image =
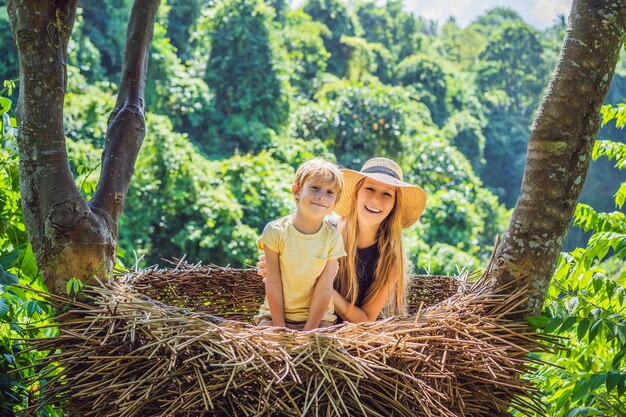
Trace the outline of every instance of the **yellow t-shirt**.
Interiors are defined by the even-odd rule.
[[[284,310],[285,319],[302,323],[308,319],[310,305],[317,279],[323,270],[327,261],[337,259],[346,255],[341,234],[333,227],[324,221],[319,231],[313,234],[304,234],[298,231],[293,224],[293,214],[269,223],[265,228],[257,243],[260,249],[266,247],[279,254],[279,263],[283,288]],[[331,299],[322,321],[335,321],[334,307]],[[260,309],[258,317],[271,316],[267,297]]]

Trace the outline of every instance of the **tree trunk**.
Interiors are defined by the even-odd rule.
[[[51,292],[64,294],[66,282],[72,277],[85,281],[94,276],[105,277],[112,271],[116,257],[118,219],[129,185],[138,151],[145,134],[143,89],[146,75],[148,51],[151,40],[159,0],[136,0],[130,16],[124,53],[124,67],[117,104],[110,117],[104,154],[102,174],[92,204],[88,204],[77,189],[69,166],[63,126],[63,110],[67,79],[67,47],[76,15],[76,0],[59,1],[9,0],[7,6],[12,30],[17,46],[20,68],[19,102],[17,108],[21,198],[24,220],[38,265]]]
[[[593,147],[600,125],[600,110],[609,88],[626,31],[626,0],[574,0],[564,43],[552,79],[534,121],[529,141],[527,158],[520,196],[513,212],[509,226],[498,249],[489,276],[501,285],[518,279],[519,285],[528,285],[533,291],[527,303],[528,315],[539,314],[559,255],[564,245],[565,237],[587,173]]]

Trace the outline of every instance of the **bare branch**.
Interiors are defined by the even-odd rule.
[[[92,207],[108,214],[112,220],[111,224],[116,228],[127,194],[139,150],[145,136],[144,93],[150,46],[153,34],[155,20],[160,0],[135,0],[128,23],[124,53],[122,77],[116,105],[109,118],[101,175],[96,192],[91,202]]]

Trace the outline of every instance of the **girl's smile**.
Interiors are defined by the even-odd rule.
[[[359,219],[368,222],[370,221],[375,224],[379,224],[386,219],[393,209],[395,205],[396,191],[395,187],[369,178],[366,178],[357,195],[357,205],[359,212]]]

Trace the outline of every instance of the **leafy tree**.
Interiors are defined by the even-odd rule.
[[[172,121],[176,130],[188,133],[194,141],[200,142],[205,138],[208,121],[207,111],[213,98],[205,81],[198,77],[189,76],[189,70],[182,63],[170,41],[166,36],[166,29],[156,22],[154,37],[151,48],[150,59],[151,64],[148,69],[146,88],[146,106],[149,111],[160,114],[167,115]]]
[[[484,158],[485,142],[485,138],[482,132],[482,122],[467,112],[459,112],[453,114],[448,120],[443,129],[444,134],[453,145],[467,158],[475,172],[481,172],[485,162]]]
[[[167,15],[167,33],[172,44],[176,49],[180,58],[184,61],[191,58],[191,44],[190,39],[192,30],[201,14],[202,8],[209,6],[209,0],[168,0],[169,9]]]
[[[110,80],[117,79],[122,68],[122,62],[120,58],[120,52],[124,45],[127,17],[129,14],[132,4],[132,0],[105,0],[101,2],[93,2],[89,1],[81,2],[82,13],[84,22],[84,33],[97,48],[101,56],[101,62],[106,74]]]
[[[101,80],[104,76],[104,70],[101,64],[101,55],[99,51],[87,36],[83,17],[80,9],[78,9],[76,24],[68,46],[68,65],[78,68],[87,81],[92,81]]]
[[[350,47],[351,51],[346,78],[350,80],[353,84],[372,82],[382,82],[388,84],[393,81],[395,77],[391,53],[382,45],[370,43],[360,37],[351,37],[345,36],[341,38],[342,43]],[[373,74],[378,78],[376,81],[371,80]]]
[[[473,72],[478,61],[478,56],[484,49],[487,43],[485,35],[479,30],[474,23],[462,29],[455,21],[448,21],[441,27],[441,35],[433,40],[434,47],[440,55],[450,61],[457,63],[460,69]]]
[[[403,0],[387,0],[385,5],[386,13],[390,16],[392,23],[390,30],[393,41],[393,45],[388,47],[392,52],[398,62],[416,53],[421,50],[424,36],[420,33],[423,25],[422,21],[412,14],[403,10]]]
[[[289,105],[283,92],[283,87],[274,66],[267,25],[267,11],[261,3],[255,0],[227,0],[217,11],[213,21],[211,51],[206,71],[205,80],[215,95],[210,122],[216,127],[220,143],[212,144],[215,151],[232,150],[236,147],[243,151],[263,149],[269,141],[268,129],[279,130],[284,124],[288,115]]]
[[[436,60],[424,54],[417,54],[409,57],[402,61],[398,67],[398,80],[401,85],[406,86],[412,86],[431,112],[432,118],[437,124],[442,125],[449,114],[446,107],[446,84],[444,72]]]
[[[477,74],[477,84],[483,93],[499,90],[503,91],[510,100],[510,108],[502,108],[501,112],[517,112],[529,116],[538,102],[538,98],[545,84],[545,64],[543,60],[543,47],[537,32],[525,23],[505,23],[489,40],[484,50],[480,55],[480,62]]]
[[[406,93],[398,88],[372,85],[368,86],[352,86],[346,83],[338,83],[320,93],[320,102],[302,106],[293,114],[291,125],[291,129],[296,137],[309,140],[317,138],[327,142],[329,147],[338,157],[339,163],[350,168],[358,168],[373,155],[388,155],[395,158],[401,148],[400,137],[406,128],[407,107],[411,101]]]
[[[311,17],[300,10],[296,10],[288,13],[285,20],[285,26],[282,31],[285,54],[283,61],[285,72],[289,74],[289,83],[296,91],[296,95],[311,99],[320,87],[322,83],[322,74],[325,72],[330,55],[324,46],[323,36],[329,36],[330,32],[322,23],[312,21]]]
[[[393,23],[392,18],[385,7],[377,6],[376,3],[368,1],[368,2],[359,3],[356,7],[355,12],[361,27],[364,31],[363,36],[368,42],[381,44],[387,48],[391,47],[394,42],[393,36],[391,31]]]
[[[9,20],[6,8],[4,7],[0,7],[0,45],[4,46],[2,49],[3,53],[3,57],[0,63],[0,80],[12,80],[18,78],[18,59],[16,49],[11,45],[14,45],[13,37],[10,28]]]
[[[257,231],[242,223],[243,211],[229,184],[221,179],[220,163],[208,161],[191,145],[185,136],[173,132],[171,123],[162,116],[150,116],[147,121],[154,134],[147,138],[137,162],[135,180],[129,195],[120,226],[120,245],[128,256],[135,250],[141,255],[145,255],[147,264],[159,263],[162,258],[187,256],[191,260],[209,259],[218,264],[236,263],[240,267],[245,262],[249,262],[256,252]]]
[[[506,24],[516,24],[521,23],[524,21],[517,12],[507,7],[495,7],[490,9],[483,15],[479,16],[471,26],[475,26],[476,30],[482,31],[485,35],[496,31],[497,29]]]
[[[235,155],[221,163],[217,170],[216,176],[229,186],[236,199],[241,206],[243,215],[242,221],[260,235],[263,229],[268,222],[293,212],[295,208],[290,187],[292,179],[295,175],[295,170],[288,165],[275,160],[270,153],[263,151],[258,154]],[[253,256],[257,251],[253,251],[245,256]]]
[[[513,207],[519,195],[528,144],[527,139],[529,132],[527,118],[518,114],[504,115],[497,115],[492,113],[488,116],[489,120],[483,131],[485,138],[485,149],[484,153],[485,163],[484,168],[480,171],[482,180],[500,199],[508,207]]]
[[[308,0],[302,9],[313,18],[313,20],[323,23],[330,30],[330,36],[324,36],[325,49],[331,54],[328,64],[328,71],[339,77],[343,77],[347,74],[348,66],[348,62],[350,58],[351,52],[349,47],[340,41],[343,36],[355,36],[355,28],[351,17],[344,3],[339,0]]]

